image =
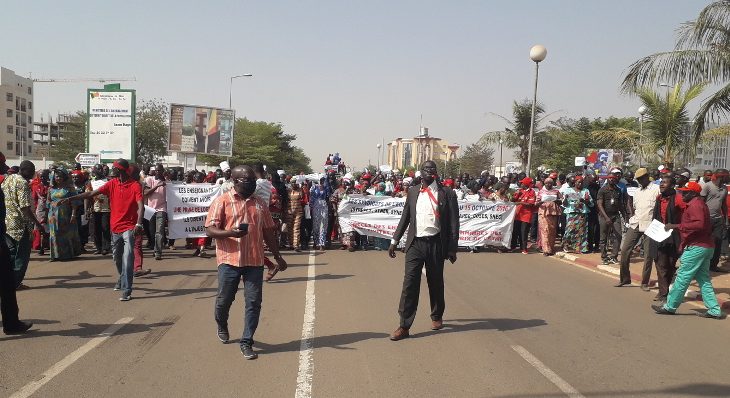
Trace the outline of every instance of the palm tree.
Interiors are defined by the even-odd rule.
[[[707,5],[700,13],[696,20],[683,23],[678,30],[678,38],[674,50],[652,54],[636,61],[630,66],[622,84],[622,91],[632,94],[642,87],[661,82],[669,82],[673,83],[686,82],[692,86],[708,82],[724,86],[703,101],[695,119],[692,133],[695,145],[698,143],[708,123],[730,114],[730,0],[719,0]]]
[[[679,83],[662,97],[656,91],[646,88],[637,89],[637,95],[647,109],[641,133],[627,129],[619,128],[592,132],[594,139],[608,147],[619,146],[629,146],[637,149],[645,159],[649,159],[653,156],[658,156],[662,163],[672,168],[675,158],[686,151],[692,151],[693,147],[687,144],[692,137],[688,129],[692,122],[687,110],[687,104],[701,94],[706,85],[702,83],[693,85],[683,92]]]
[[[486,145],[497,144],[502,138],[504,147],[511,148],[518,148],[515,155],[518,155],[524,170],[528,158],[529,136],[532,106],[532,102],[528,100],[524,100],[520,102],[514,101],[512,108],[512,119],[493,113],[490,114],[500,117],[510,126],[503,131],[486,132],[477,142],[477,144]],[[537,146],[543,143],[543,135],[544,129],[538,127],[544,119],[552,114],[541,116],[545,111],[543,106],[538,103],[535,108],[535,127],[533,135],[533,152],[537,151]]]

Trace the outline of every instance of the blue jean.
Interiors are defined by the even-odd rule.
[[[244,328],[242,337],[240,341],[240,346],[253,346],[254,342],[253,337],[258,325],[261,310],[262,296],[263,274],[264,266],[254,267],[250,266],[244,267],[236,267],[226,264],[220,264],[218,268],[218,292],[215,304],[215,319],[218,325],[227,329],[230,308],[234,300],[238,289],[239,282],[242,278],[244,282],[244,295],[245,305]]]
[[[131,295],[132,289],[134,270],[134,254],[135,230],[131,229],[118,234],[112,232],[112,250],[113,258],[119,275],[119,280],[118,284],[123,292],[123,296],[127,296]]]
[[[28,267],[31,250],[31,241],[29,232],[26,230],[20,240],[15,240],[7,234],[5,236],[5,240],[9,249],[10,259],[14,273],[14,280],[16,288],[19,287],[24,279]]]

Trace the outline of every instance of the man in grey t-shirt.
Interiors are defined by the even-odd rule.
[[[721,272],[726,273],[730,271],[721,270],[718,266],[726,229],[727,211],[726,196],[727,198],[727,189],[725,185],[728,181],[728,170],[724,169],[717,169],[710,180],[702,187],[701,196],[705,201],[709,209],[710,217],[712,228],[712,233],[715,243],[714,253],[710,265],[710,270],[716,272]]]

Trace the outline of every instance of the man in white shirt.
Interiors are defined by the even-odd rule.
[[[389,257],[395,258],[396,245],[408,228],[406,244],[405,272],[399,308],[400,325],[389,339],[396,341],[409,337],[409,330],[414,320],[418,304],[422,269],[425,265],[431,309],[432,330],[440,330],[443,326],[442,319],[445,307],[443,271],[445,259],[449,259],[453,264],[456,260],[456,253],[459,236],[459,211],[456,195],[450,188],[441,186],[436,180],[437,176],[436,164],[432,161],[425,161],[421,167],[421,185],[409,188],[400,222],[395,232],[389,248]]]
[[[660,193],[659,186],[650,183],[648,171],[646,168],[640,168],[635,173],[635,178],[638,182],[639,186],[630,199],[632,206],[628,206],[631,216],[628,223],[628,227],[622,239],[620,266],[620,278],[619,283],[614,286],[619,287],[631,284],[630,267],[629,269],[631,251],[643,236],[648,226],[653,219],[654,209],[657,197]],[[641,288],[645,291],[649,291],[648,285],[652,267],[653,260],[649,254],[649,243],[650,239],[648,237],[644,239],[644,266],[642,274],[642,281]]]

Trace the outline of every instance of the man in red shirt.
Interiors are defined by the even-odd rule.
[[[96,190],[89,192],[85,192],[72,198],[76,200],[90,199],[99,194],[104,194],[109,198],[110,208],[110,223],[112,235],[112,253],[120,277],[115,290],[122,290],[120,301],[127,301],[131,300],[134,265],[134,251],[135,234],[142,232],[143,228],[142,224],[144,209],[141,183],[130,178],[134,170],[125,159],[119,159],[113,163],[113,167],[118,170],[118,178],[114,178]],[[70,200],[64,199],[58,203]]]
[[[708,318],[721,319],[723,315],[716,299],[715,292],[711,282],[709,270],[714,248],[709,210],[704,201],[698,198],[702,189],[697,182],[688,182],[686,187],[676,189],[681,192],[686,206],[682,214],[680,224],[666,224],[664,229],[668,230],[678,228],[681,239],[679,251],[683,253],[680,258],[680,264],[674,284],[670,290],[666,304],[651,305],[657,314],[674,315],[676,310],[683,301],[685,293],[691,281],[696,278],[701,290],[701,294],[707,311],[697,315]]]

